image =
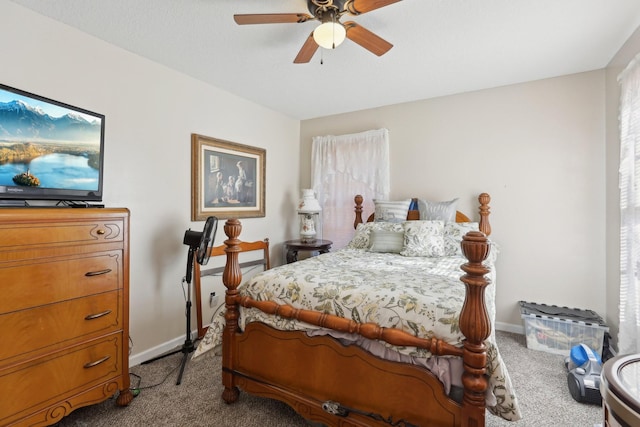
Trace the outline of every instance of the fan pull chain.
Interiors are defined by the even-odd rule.
[[[323,61],[323,53],[324,49],[320,49],[321,54],[321,58],[320,63],[322,66],[324,62]]]
[[[332,36],[332,49],[334,49],[336,48],[335,41],[335,35],[336,21],[336,17],[334,12],[333,17]]]

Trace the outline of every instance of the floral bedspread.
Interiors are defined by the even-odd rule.
[[[459,317],[465,297],[465,285],[459,280],[463,273],[460,267],[467,260],[461,257],[407,257],[396,254],[376,253],[360,249],[344,249],[285,265],[257,274],[239,288],[242,295],[248,295],[257,300],[269,300],[303,309],[325,312],[361,322],[373,322],[384,327],[397,328],[422,338],[438,337],[453,345],[462,346],[463,336],[459,328]],[[489,411],[507,420],[517,420],[521,416],[506,367],[498,353],[493,330],[487,342],[488,352],[489,395],[487,400]],[[301,322],[267,315],[255,309],[241,309],[240,328],[250,321],[260,321],[282,330],[310,330],[318,327]],[[225,321],[221,313],[214,320],[197,349],[194,357],[220,344]],[[486,289],[485,298],[492,326],[495,322],[495,268],[488,276],[492,282]],[[387,345],[400,353],[419,358],[427,358],[431,356],[426,350],[413,347],[400,347]],[[492,251],[488,265],[493,266],[496,251]]]

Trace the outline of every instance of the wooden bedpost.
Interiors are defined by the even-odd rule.
[[[464,264],[461,268],[466,274],[460,278],[466,287],[466,298],[460,316],[460,329],[466,338],[463,344],[463,357],[464,371],[462,380],[464,388],[462,426],[467,427],[484,426],[485,410],[485,394],[488,384],[486,373],[487,354],[484,342],[490,334],[491,326],[490,319],[487,312],[484,295],[486,287],[490,282],[485,276],[490,270],[482,264],[489,254],[490,246],[487,238],[482,232],[472,231],[464,236],[461,244],[463,253],[469,262]]]
[[[361,195],[357,195],[354,197],[355,205],[355,213],[354,228],[358,228],[357,227],[358,224],[363,223],[362,216],[362,212],[363,208],[362,205],[363,201],[363,197]]]
[[[480,204],[479,211],[480,217],[479,230],[487,236],[491,235],[491,227],[489,221],[490,210],[489,205],[491,199],[489,193],[481,193],[478,198]]]
[[[238,238],[242,229],[242,225],[238,219],[230,219],[225,222],[224,229],[225,233],[228,238],[224,243],[226,246],[225,250],[227,259],[223,273],[222,280],[226,288],[225,303],[226,312],[225,317],[226,324],[223,333],[222,377],[222,381],[225,388],[222,395],[223,398],[226,403],[233,403],[239,398],[239,391],[235,384],[235,380],[233,374],[233,354],[234,348],[233,341],[238,328],[239,311],[238,300],[238,292],[237,288],[241,282],[242,274],[238,260],[238,254],[241,250],[239,246],[240,241]]]

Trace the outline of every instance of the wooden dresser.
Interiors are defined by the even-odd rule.
[[[1,208],[0,213],[0,373],[0,425],[51,425],[75,409],[105,400],[119,392],[116,404],[127,405],[132,401],[128,368],[129,262],[129,211],[125,209],[87,208]]]

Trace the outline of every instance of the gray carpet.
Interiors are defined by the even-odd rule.
[[[210,352],[194,360],[188,360],[181,385],[175,385],[182,354],[177,354],[151,363],[130,368],[132,373],[141,376],[141,392],[127,408],[116,407],[114,400],[76,410],[56,425],[60,427],[162,426],[269,427],[310,427],[307,423],[286,405],[276,401],[252,396],[242,393],[238,402],[232,405],[225,404],[220,397],[223,389],[220,378],[220,357]],[[562,356],[526,349],[525,336],[498,331],[497,336],[499,348],[508,367],[517,393],[524,419],[517,422],[508,422],[487,414],[487,427],[509,426],[518,427],[524,426],[539,427],[555,426],[572,427],[593,427],[602,423],[602,409],[595,405],[581,404],[572,399],[567,387],[566,374]],[[138,378],[132,374],[132,387],[138,385]],[[145,388],[159,383],[156,387]]]

